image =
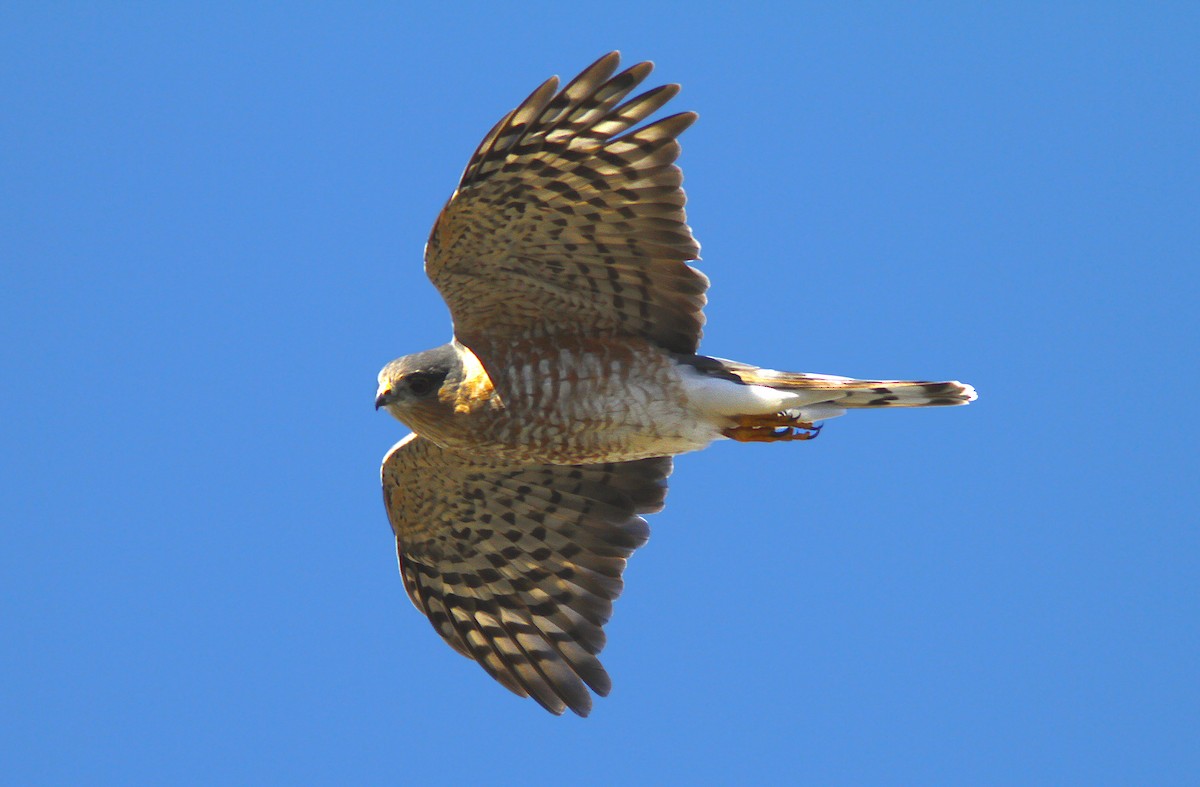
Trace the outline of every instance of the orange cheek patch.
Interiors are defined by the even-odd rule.
[[[455,389],[442,392],[439,397],[447,405],[452,406],[455,414],[465,414],[478,410],[492,400],[495,392],[494,384],[482,365],[473,358],[463,358],[466,376]]]
[[[481,368],[479,375],[463,382],[455,392],[454,409],[456,413],[464,414],[473,411],[491,399],[494,392],[493,382]]]

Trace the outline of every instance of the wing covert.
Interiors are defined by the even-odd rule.
[[[634,128],[678,93],[678,85],[665,85],[625,100],[653,69],[651,62],[639,63],[614,76],[620,56],[615,52],[602,57],[559,92],[557,78],[546,81],[490,131],[469,161],[459,185],[435,223],[426,250],[426,272],[450,306],[457,339],[485,357],[487,343],[573,332],[591,335],[634,335],[649,339],[669,351],[691,353],[698,348],[708,279],[686,262],[698,258],[699,247],[686,223],[681,171],[674,163],[679,153],[678,135],[695,121],[695,113],[677,114]]]
[[[669,457],[587,466],[523,466],[445,451],[424,438],[410,436],[396,445],[386,457],[381,470],[385,503],[396,538],[401,573],[410,599],[454,649],[477,662],[500,683],[518,695],[531,697],[556,715],[569,708],[581,716],[590,712],[591,698],[586,687],[604,697],[612,684],[597,656],[606,643],[603,628],[623,587],[621,575],[630,554],[648,539],[649,530],[641,515],[662,509],[672,461]]]

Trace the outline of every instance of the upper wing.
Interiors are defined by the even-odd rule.
[[[520,696],[530,696],[556,715],[568,707],[582,717],[591,710],[591,698],[584,684],[603,697],[612,684],[597,655],[606,643],[602,629],[623,586],[621,575],[629,555],[648,539],[648,525],[640,515],[662,509],[672,460],[668,457],[586,466],[519,466],[446,451],[412,434],[395,446],[384,459],[382,477],[385,505],[396,537],[401,572],[409,597],[453,648],[476,661],[499,682]]]
[[[680,150],[676,137],[695,120],[695,113],[681,113],[629,131],[678,93],[678,85],[664,85],[620,103],[654,68],[650,62],[639,63],[613,77],[620,56],[615,52],[605,55],[557,93],[558,78],[549,79],[491,130],[468,163],[459,185],[435,223],[426,250],[425,270],[450,307],[458,340],[485,357],[487,342],[564,333],[642,336],[673,352],[692,353],[698,348],[708,279],[685,262],[698,257],[699,247],[686,224],[681,170],[673,164]]]

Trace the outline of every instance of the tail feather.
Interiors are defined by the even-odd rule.
[[[845,408],[946,406],[964,405],[976,399],[977,395],[972,386],[956,381],[867,380],[822,375],[784,372],[761,369],[743,377],[744,382],[768,386],[777,390],[792,391],[829,391],[841,394],[836,400],[838,406]]]
[[[845,398],[838,400],[839,405],[845,407],[908,407],[965,405],[978,397],[972,386],[956,381],[930,382],[924,381],[867,381],[868,390],[852,389]]]
[[[725,379],[797,395],[795,408],[814,418],[833,417],[850,408],[912,407],[965,405],[977,398],[974,387],[955,381],[868,380],[829,375],[778,371],[722,359],[692,355],[684,361],[707,376]]]

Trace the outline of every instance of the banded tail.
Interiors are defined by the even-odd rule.
[[[843,415],[849,409],[966,405],[978,397],[972,386],[956,381],[867,380],[828,375],[778,371],[727,360],[702,356],[676,356],[679,361],[700,373],[700,378],[689,390],[690,395],[702,408],[715,416],[731,418],[737,426],[757,429],[774,424],[763,420],[762,416],[782,416],[790,423],[810,423]],[[774,426],[788,426],[781,421]]]
[[[844,408],[951,406],[963,405],[975,400],[978,396],[972,386],[956,381],[867,380],[835,376],[758,369],[737,375],[745,384],[763,385],[779,391],[794,392],[827,392],[836,395],[837,406]]]

